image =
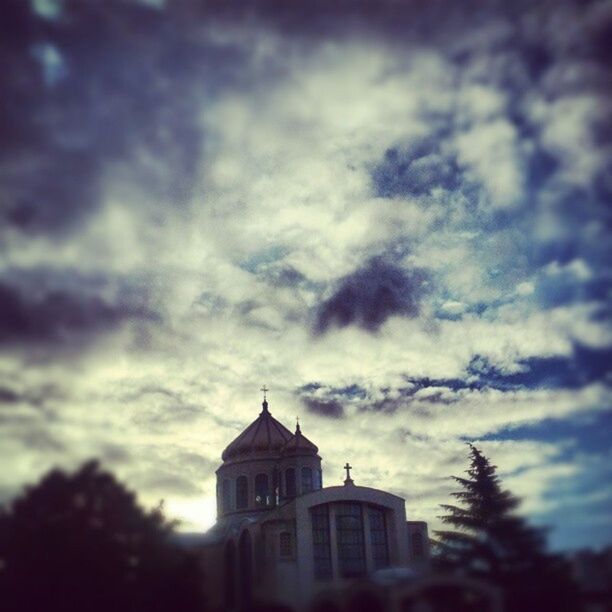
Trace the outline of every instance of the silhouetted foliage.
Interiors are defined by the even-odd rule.
[[[506,610],[576,610],[578,594],[568,567],[562,558],[547,552],[545,531],[530,526],[514,512],[521,501],[502,487],[495,468],[478,448],[470,444],[470,467],[467,471],[468,478],[453,476],[454,480],[461,485],[461,489],[451,494],[462,505],[441,505],[447,514],[439,518],[454,529],[436,531],[438,553],[435,560],[440,570],[456,571],[487,581],[503,589]]]
[[[58,470],[51,471],[37,484],[0,513],[0,592],[2,596],[1,608],[5,611],[119,612],[125,610],[132,612],[162,612],[168,610],[194,611],[202,610],[201,579],[196,558],[172,542],[170,538],[174,524],[164,518],[160,508],[147,513],[137,505],[134,495],[125,489],[110,473],[101,471],[96,460],[85,464],[73,474],[66,474]]]

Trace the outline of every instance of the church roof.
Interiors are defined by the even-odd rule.
[[[282,449],[283,455],[301,455],[305,454],[314,455],[318,454],[318,447],[302,434],[299,422],[296,427],[296,432],[285,444]]]
[[[262,410],[257,419],[250,424],[239,436],[226,447],[222,454],[222,460],[233,459],[245,455],[253,453],[270,452],[279,453],[283,446],[294,436],[291,432],[271,415],[268,409],[268,404],[265,399],[262,405]]]

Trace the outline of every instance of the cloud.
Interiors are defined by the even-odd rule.
[[[94,283],[60,282],[54,287],[47,273],[30,270],[28,275],[21,275],[19,281],[13,283],[9,278],[0,282],[0,341],[6,343],[45,343],[70,341],[77,337],[113,328],[127,320],[158,321],[160,316],[148,307],[146,293],[139,295],[137,291],[130,292],[120,287],[111,300],[104,295],[109,293],[105,282],[95,278]]]
[[[555,388],[576,389],[599,380],[605,380],[611,371],[612,348],[594,348],[577,344],[570,356],[544,357],[533,357],[521,360],[517,364],[517,372],[501,372],[476,355],[470,363],[468,370],[470,383],[500,389],[508,389],[527,388],[531,389],[544,388]]]
[[[151,202],[159,199],[174,206],[184,206],[191,194],[203,141],[199,122],[198,83],[191,78],[195,67],[206,72],[205,66],[229,67],[237,51],[203,37],[187,39],[183,33],[194,30],[195,23],[179,11],[162,11],[141,2],[112,2],[103,9],[89,4],[62,4],[57,17],[50,18],[27,3],[12,0],[5,8],[3,66],[0,87],[5,98],[13,101],[3,112],[3,145],[0,157],[0,174],[4,186],[0,212],[7,228],[30,234],[55,234],[78,230],[80,224],[97,210],[103,200],[110,175],[118,186],[131,182]],[[214,89],[213,74],[208,73],[208,90]],[[170,19],[177,29],[167,28]]]
[[[13,466],[0,480],[1,491],[15,491],[54,464],[70,468],[93,454],[104,459],[150,504],[166,496],[168,507],[200,528],[214,519],[214,473],[221,451],[260,411],[259,387],[267,382],[272,413],[289,426],[298,413],[305,433],[321,448],[327,485],[343,482],[342,465],[350,459],[358,482],[405,494],[409,517],[433,521],[451,489],[447,476],[465,470],[465,439],[478,439],[524,498],[531,517],[549,512],[564,539],[577,532],[562,521],[562,505],[590,492],[569,488],[557,508],[546,495],[603,468],[579,455],[580,448],[603,458],[601,437],[578,432],[589,419],[604,431],[603,407],[609,403],[609,227],[608,32],[612,15],[604,2],[524,2],[511,11],[497,2],[477,2],[478,14],[449,2],[314,3],[253,2],[245,6],[191,2],[29,3],[10,0],[4,11],[0,80],[2,261],[0,265],[4,340],[0,360],[0,457]]]
[[[344,327],[348,325],[357,325],[369,331],[375,331],[391,316],[415,317],[419,314],[421,297],[425,290],[427,278],[426,273],[419,269],[407,271],[393,264],[387,263],[381,259],[375,258],[367,262],[362,268],[339,280],[333,294],[322,303],[318,309],[315,326],[316,333],[323,333],[332,326]]]
[[[492,207],[503,209],[516,206],[522,199],[524,184],[524,174],[516,129],[508,120],[499,119],[488,123],[482,123],[459,134],[456,141],[458,163],[465,168],[476,181],[484,186]]]
[[[307,397],[303,397],[302,401],[308,410],[314,413],[333,418],[340,418],[344,416],[344,409],[341,403],[334,399],[328,399],[324,400]]]
[[[430,194],[433,189],[440,188],[447,190],[455,190],[461,183],[461,173],[454,158],[445,155],[440,151],[437,139],[433,138],[428,142],[412,142],[403,150],[394,147],[387,149],[382,162],[376,166],[373,172],[373,178],[377,193],[381,197],[406,196],[418,196]]]

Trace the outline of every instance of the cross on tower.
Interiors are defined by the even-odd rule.
[[[344,468],[346,471],[347,476],[344,482],[345,485],[352,484],[353,484],[353,481],[350,476],[350,471],[353,467],[347,462]]]
[[[269,391],[265,384],[264,384],[260,390],[262,391],[264,395],[263,399],[264,399],[265,402],[267,398],[266,397],[267,391]]]

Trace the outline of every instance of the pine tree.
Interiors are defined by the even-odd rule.
[[[455,476],[451,477],[461,486],[461,490],[451,493],[460,505],[445,504],[440,507],[447,513],[439,518],[453,529],[436,531],[438,553],[437,562],[439,569],[454,571],[485,580],[500,587],[504,591],[507,610],[538,610],[542,609],[573,610],[577,607],[576,592],[567,567],[561,557],[547,553],[545,532],[528,525],[526,521],[515,513],[521,501],[503,487],[494,467],[475,445],[469,444],[471,461],[466,478]]]

